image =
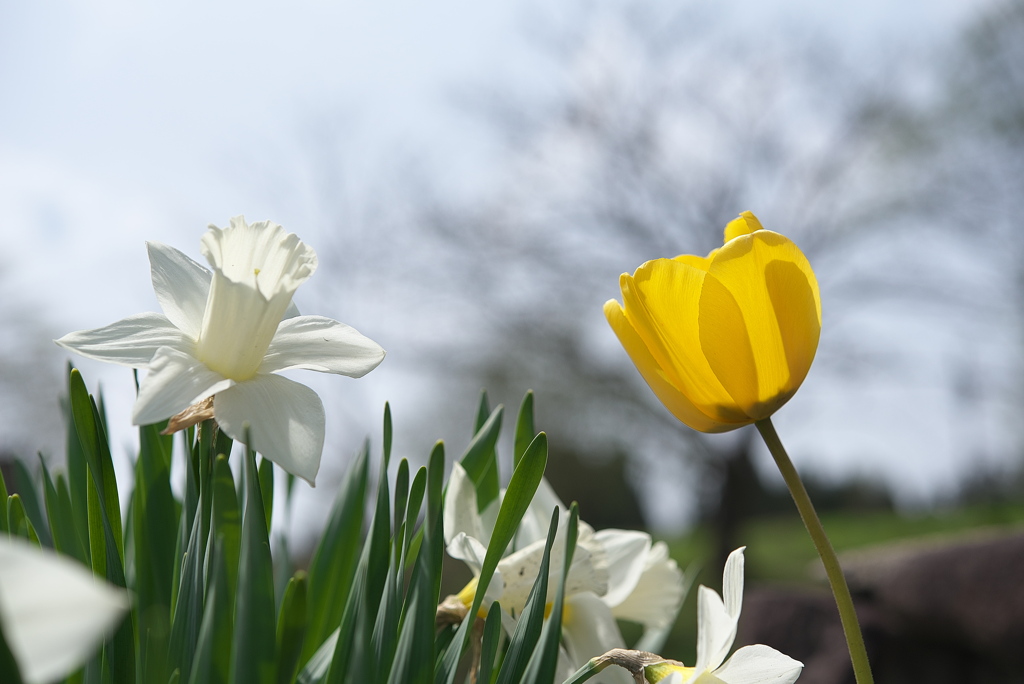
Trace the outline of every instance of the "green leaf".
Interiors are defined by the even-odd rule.
[[[476,679],[477,682],[487,683],[491,682],[494,663],[502,631],[501,622],[501,609],[499,601],[495,601],[490,608],[485,623],[481,642],[480,661],[478,672]]]
[[[265,523],[267,530],[271,529],[274,495],[274,478],[273,463],[267,459],[261,458],[259,466],[258,475],[259,483],[265,511]]]
[[[277,631],[278,658],[276,684],[288,684],[294,681],[296,674],[307,623],[307,574],[300,570],[290,580],[284,592],[278,617]]]
[[[43,514],[33,477],[21,460],[14,460],[13,464],[15,469],[17,487],[15,489],[21,497],[26,514],[37,534],[42,545],[53,548],[53,543],[49,531],[49,527],[46,518]]]
[[[177,591],[172,617],[169,643],[167,648],[170,667],[184,673],[191,673],[204,611],[204,584],[202,575],[203,565],[200,544],[201,533],[199,516],[193,517],[193,527],[189,535],[180,575],[180,585]]]
[[[530,684],[546,684],[552,681],[556,674],[562,630],[562,618],[566,583],[571,566],[578,535],[578,505],[574,502],[570,509],[564,549],[564,559],[555,596],[548,618],[545,622],[538,644],[531,657],[524,677],[521,681]],[[553,520],[553,524],[557,524],[557,508]],[[549,545],[553,541],[549,533]]]
[[[213,518],[212,527],[219,539],[223,554],[227,586],[227,594],[229,605],[233,608],[236,589],[240,555],[241,533],[241,511],[238,503],[234,481],[227,456],[222,454],[216,458],[214,465],[212,505],[213,509]]]
[[[499,496],[499,483],[496,450],[496,444],[500,433],[503,411],[503,407],[499,405],[490,415],[477,431],[460,461],[477,490],[478,507],[481,512]]]
[[[328,637],[316,650],[296,679],[297,684],[320,684],[325,680],[331,664],[339,636],[340,630],[335,630]]]
[[[175,564],[175,541],[178,525],[179,508],[171,492],[170,475],[171,438],[160,434],[158,425],[139,427],[140,453],[135,465],[135,488],[130,509],[131,539],[134,547],[135,577],[135,599],[133,603],[140,634],[140,660],[144,673],[143,681],[162,681],[167,678],[166,646],[170,633],[170,620]]]
[[[512,538],[536,491],[542,478],[547,459],[547,436],[542,432],[534,438],[513,474],[500,507],[482,567],[473,604],[468,614],[477,615],[489,583],[500,559]],[[452,646],[445,654],[436,674],[435,681],[446,681],[450,684],[454,679],[457,665],[468,642],[469,632],[466,626],[469,621],[464,620]]]
[[[527,391],[522,401],[518,414],[514,438],[514,467],[518,465],[536,433],[534,425],[534,395],[532,391]]]
[[[55,487],[57,499],[57,513],[48,515],[61,521],[63,543],[66,545],[64,551],[87,566],[91,566],[85,538],[81,537],[81,531],[87,527],[87,520],[85,525],[81,525],[74,520],[75,514],[68,484],[64,474],[58,473],[56,478]]]
[[[541,635],[545,614],[551,549],[556,535],[559,511],[556,507],[553,512],[545,547],[538,571],[538,576],[531,590],[510,641],[509,647],[497,677],[496,684],[517,684],[522,681]]]
[[[7,511],[10,527],[11,535],[20,537],[29,541],[37,546],[41,546],[40,540],[31,522],[26,513],[20,494],[15,493],[9,496],[7,502]]]
[[[245,494],[242,518],[242,533],[240,551],[240,562],[235,604],[235,627],[231,652],[231,683],[236,684],[272,684],[275,676],[276,648],[275,602],[272,572],[272,562],[265,514],[255,460],[255,452],[247,449],[245,459]],[[251,439],[246,438],[245,443],[251,443]]]
[[[384,461],[385,465],[389,464],[391,454],[393,433],[391,412],[389,403],[386,402],[384,410],[383,437],[383,447]]]
[[[342,483],[329,521],[312,559],[309,571],[309,628],[303,647],[303,654],[299,661],[305,663],[339,625],[352,586],[359,554],[367,481],[367,466],[368,450],[364,448],[348,471]]]
[[[202,620],[195,644],[195,653],[190,670],[189,684],[228,684],[230,673],[230,658],[232,639],[232,614],[233,598],[228,587],[225,555],[223,551],[223,537],[218,537],[215,543],[211,535],[212,551],[212,561],[209,575]]]
[[[54,484],[45,462],[40,454],[40,459],[46,515],[50,525],[50,533],[56,550],[64,554],[72,557],[87,565],[88,563],[85,553],[84,546],[78,536],[78,530],[72,517],[69,500],[62,507],[62,498]],[[65,496],[67,495],[65,486]]]

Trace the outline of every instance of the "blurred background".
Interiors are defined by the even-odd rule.
[[[869,521],[836,544],[852,548],[893,538],[1024,521],[1024,358],[1024,231],[1024,1],[815,2],[808,0],[488,2],[386,0],[377,3],[153,2],[0,3],[0,375],[0,452],[6,457],[59,459],[63,449],[59,402],[67,358],[51,339],[157,307],[150,285],[144,241],[168,242],[201,262],[198,241],[208,222],[224,226],[232,215],[279,222],[318,250],[320,269],[295,297],[300,309],[346,321],[388,349],[383,366],[361,380],[297,374],[322,394],[328,415],[327,447],[316,490],[302,486],[289,524],[298,544],[315,536],[349,457],[367,436],[378,441],[383,402],[392,402],[396,454],[421,463],[438,437],[456,454],[467,444],[481,389],[512,414],[527,388],[536,391],[537,423],[552,438],[549,477],[564,500],[580,500],[582,516],[597,527],[645,527],[676,542],[681,564],[699,560],[711,585],[724,552],[752,539],[782,539],[795,514],[771,461],[749,431],[703,437],[678,424],[650,393],[605,322],[600,306],[618,293],[618,275],[651,258],[712,250],[729,220],[747,208],[803,247],[821,283],[824,321],[817,359],[803,388],[774,421],[821,508],[837,521]],[[113,439],[126,469],[136,449],[129,416],[135,388],[130,371],[75,358],[92,390],[102,385]],[[752,576],[770,579],[805,571],[809,541],[748,551]]]

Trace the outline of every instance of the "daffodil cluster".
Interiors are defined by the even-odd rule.
[[[671,627],[684,596],[683,577],[676,563],[668,557],[667,546],[642,532],[612,529],[596,531],[580,520],[576,547],[566,581],[559,672],[563,679],[595,655],[626,645],[616,620],[638,622],[649,632],[660,632]],[[488,586],[481,611],[484,616],[493,601],[501,600],[503,628],[511,634],[539,572],[550,514],[554,508],[567,509],[544,479],[519,527],[509,553],[500,562]],[[450,477],[444,507],[444,526],[448,555],[465,562],[474,573],[474,578],[460,593],[447,599],[439,608],[439,617],[462,619],[472,604],[500,498],[479,513],[474,485],[460,464],[455,463]],[[552,553],[548,576],[553,579],[562,573],[562,554]],[[563,548],[566,516],[560,515],[562,522],[552,548]],[[620,672],[610,671],[601,675],[606,682],[627,682]],[[552,601],[557,581],[550,580],[548,602]]]

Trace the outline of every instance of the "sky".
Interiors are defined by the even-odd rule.
[[[272,219],[317,246],[319,206],[308,186],[309,130],[332,129],[345,164],[346,192],[357,196],[390,174],[396,160],[415,156],[446,188],[471,188],[486,176],[491,148],[483,131],[470,127],[452,94],[477,82],[504,83],[524,93],[558,86],[528,37],[532,21],[573,12],[518,1],[386,0],[375,2],[154,2],[54,0],[43,3],[0,3],[0,207],[7,288],[59,334],[99,326],[140,311],[156,309],[145,254],[145,240],[165,241],[200,261],[199,239],[208,222],[224,226],[231,215]],[[756,45],[760,33],[785,31],[816,36],[856,59],[878,60],[901,51],[925,50],[953,36],[979,5],[951,0],[816,2],[812,0],[736,0],[715,4],[746,38],[725,49]],[[346,415],[328,433],[328,443],[353,452],[367,432],[376,437],[383,400],[404,395],[407,378],[386,363],[361,381],[295,376],[319,389],[326,382],[345,383],[341,392],[324,392],[329,411]],[[133,390],[130,372],[77,359],[91,386],[104,383],[112,425],[127,425]],[[849,429],[911,441],[930,426],[899,423],[888,411]],[[338,301],[321,313],[343,320],[373,338],[378,315],[353,301]],[[949,483],[954,467],[923,483],[913,478],[920,464],[908,459],[899,475],[921,500]],[[837,472],[856,470],[849,453],[835,455]],[[131,430],[114,428],[115,444],[131,441]],[[397,427],[411,406],[395,404]],[[948,401],[935,392],[908,401]],[[828,403],[802,409],[827,415]],[[815,437],[797,433],[794,448]],[[425,453],[429,443],[408,446]]]

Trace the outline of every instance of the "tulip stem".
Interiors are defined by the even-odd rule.
[[[800,477],[788,455],[770,419],[766,418],[755,423],[774,459],[795,502],[801,517],[810,535],[824,566],[839,612],[850,655],[857,684],[873,684],[873,679],[863,638],[850,592],[836,553],[812,504]]]

